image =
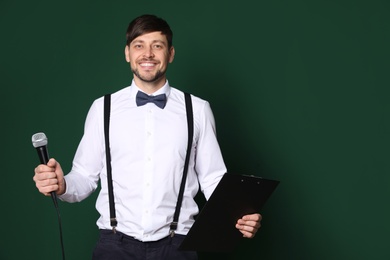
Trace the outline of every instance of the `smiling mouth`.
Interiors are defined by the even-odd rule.
[[[157,65],[154,63],[139,63],[140,66],[145,67],[151,67]]]

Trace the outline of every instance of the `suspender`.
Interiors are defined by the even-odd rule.
[[[193,136],[193,117],[192,102],[190,94],[186,93],[185,94],[186,111],[187,115],[188,135],[188,140],[187,151],[185,161],[185,166],[184,164],[182,179],[180,188],[177,202],[173,219],[173,221],[170,226],[170,233],[171,237],[173,237],[177,228],[180,211],[183,197],[188,169],[189,160],[192,146]]]
[[[111,96],[112,95],[108,94],[104,96],[104,134],[105,138],[106,158],[107,177],[108,193],[109,198],[110,218],[110,223],[112,227],[113,232],[115,233],[117,224],[115,209],[113,189],[112,178],[111,155],[110,151],[109,134],[110,109],[111,101]]]
[[[193,136],[193,113],[191,95],[188,93],[184,93],[185,97],[186,111],[187,116],[188,136],[187,150],[183,172],[181,184],[174,214],[172,223],[170,225],[170,236],[173,237],[177,228],[180,211],[181,206],[187,177],[189,161],[192,146]],[[113,190],[112,177],[111,156],[110,152],[109,135],[110,108],[111,103],[111,94],[104,95],[104,130],[106,153],[107,180],[109,200],[110,218],[110,223],[115,234],[116,228],[118,223],[116,219],[115,207]]]

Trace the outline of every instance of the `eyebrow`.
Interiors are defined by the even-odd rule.
[[[156,43],[160,43],[164,45],[165,47],[166,45],[166,43],[162,40],[154,40],[153,39],[152,44]],[[145,41],[141,40],[133,40],[135,41],[131,42],[132,46],[134,44],[141,43],[145,43]]]

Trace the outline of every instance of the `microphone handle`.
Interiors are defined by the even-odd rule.
[[[49,160],[49,157],[48,152],[46,146],[41,146],[36,148],[40,161],[43,164],[47,164]],[[56,194],[54,191],[50,192],[51,196],[51,197],[56,208],[57,206],[58,208],[57,198]]]
[[[49,160],[49,157],[48,152],[46,146],[41,146],[36,148],[37,150],[40,161],[43,164],[47,164]]]

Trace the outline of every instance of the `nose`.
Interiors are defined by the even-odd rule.
[[[145,50],[144,56],[147,58],[153,58],[154,56],[154,55],[153,51],[151,47],[147,47]]]

